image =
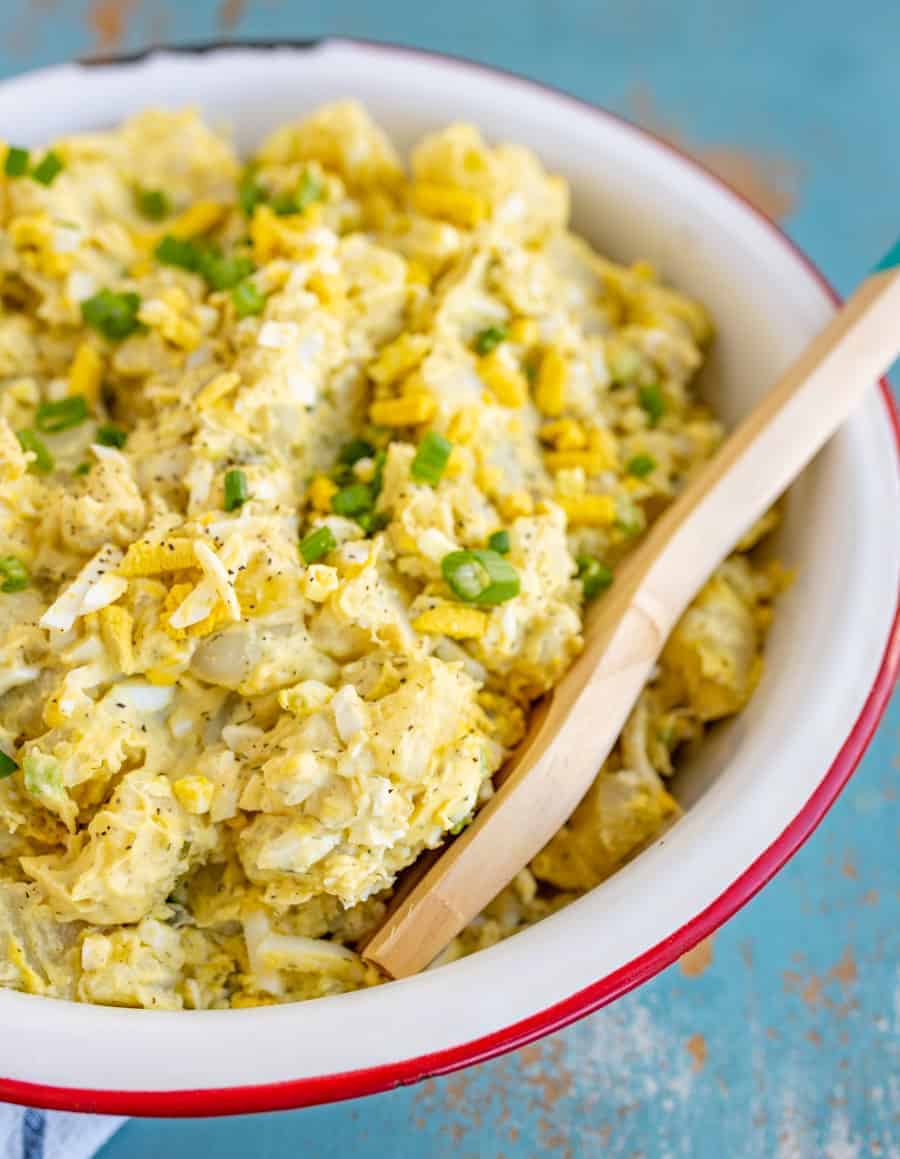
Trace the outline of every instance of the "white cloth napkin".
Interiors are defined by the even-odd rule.
[[[115,1132],[126,1119],[117,1117],[47,1112],[0,1103],[0,1159],[90,1159]]]

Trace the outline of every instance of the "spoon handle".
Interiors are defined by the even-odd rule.
[[[546,844],[572,813],[611,750],[674,625],[711,573],[842,423],[866,389],[886,371],[900,352],[900,247],[899,243],[739,426],[657,522],[617,576],[612,589],[591,609],[585,624],[585,649],[563,679],[533,712],[528,734],[499,775],[497,792],[478,813],[472,825],[399,890],[397,901],[362,953],[393,977],[408,976],[426,967],[450,942]]]

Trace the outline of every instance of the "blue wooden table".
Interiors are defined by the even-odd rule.
[[[354,1103],[277,1115],[215,1121],[132,1122],[106,1147],[102,1159],[186,1159],[203,1153],[226,1159],[349,1155],[525,1158],[537,1154],[709,1159],[850,1159],[900,1155],[898,1064],[897,778],[900,704],[897,699],[856,776],[813,839],[766,891],[708,942],[647,986],[568,1030],[499,1060],[438,1081]],[[80,54],[136,47],[151,41],[230,36],[314,36],[337,33],[400,41],[456,53],[530,74],[643,121],[694,151],[784,224],[841,290],[845,291],[900,230],[900,151],[898,147],[900,6],[895,0],[864,0],[854,11],[836,0],[500,0],[441,4],[380,0],[0,0],[0,74]]]

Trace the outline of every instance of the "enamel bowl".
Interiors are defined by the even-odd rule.
[[[609,881],[563,911],[492,949],[401,983],[304,1004],[233,1011],[165,1013],[84,1006],[0,991],[0,1100],[82,1110],[165,1115],[227,1113],[293,1107],[378,1091],[487,1058],[563,1026],[645,981],[715,929],[760,888],[809,836],[852,772],[888,699],[900,658],[897,603],[900,546],[897,422],[886,388],[873,385],[864,403],[791,491],[788,514],[774,550],[799,576],[780,603],[767,649],[765,675],[748,709],[715,732],[674,786],[688,813],[678,825]],[[492,137],[527,144],[573,184],[575,226],[614,258],[650,258],[670,281],[708,303],[720,329],[705,388],[719,413],[730,424],[740,417],[829,317],[837,300],[825,281],[779,230],[709,174],[656,139],[606,113],[527,81],[447,58],[373,44],[330,40],[316,44],[216,46],[46,69],[0,85],[0,134],[34,145],[62,133],[103,126],[151,104],[197,104],[214,123],[231,122],[240,146],[248,151],[268,130],[326,101],[351,95],[362,100],[404,148],[425,131],[455,120],[473,121]]]

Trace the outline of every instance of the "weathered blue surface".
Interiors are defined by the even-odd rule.
[[[206,1152],[220,1159],[363,1155],[527,1158],[535,1154],[752,1159],[846,1159],[900,1155],[897,960],[897,780],[900,703],[896,702],[853,782],[812,841],[764,893],[714,937],[713,944],[610,1008],[539,1044],[462,1074],[360,1102],[285,1114],[223,1121],[130,1124],[103,1152],[103,1159],[186,1159]],[[871,0],[855,7],[827,0],[683,0],[587,0],[440,4],[357,0],[190,0],[0,0],[0,72],[6,73],[99,48],[136,47],[150,40],[208,38],[224,34],[313,36],[336,32],[425,45],[513,68],[647,121],[702,153],[772,212],[785,211],[788,230],[843,291],[889,247],[900,224],[900,158],[896,126],[900,105],[900,4]]]

